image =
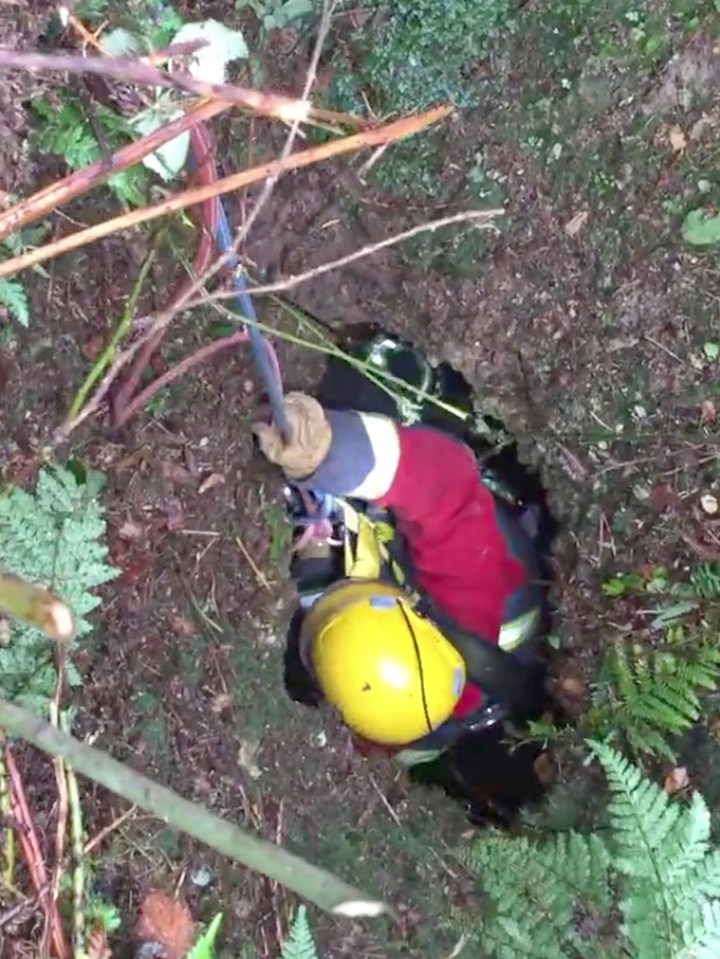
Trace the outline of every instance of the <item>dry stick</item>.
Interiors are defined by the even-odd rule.
[[[78,783],[73,768],[62,760],[66,772],[68,797],[71,817],[70,822],[73,859],[73,941],[75,956],[79,957],[82,953],[85,925],[85,889],[86,881],[83,819]],[[70,726],[68,713],[60,715],[61,730],[69,736]]]
[[[208,40],[195,40],[170,46],[162,50],[139,57],[140,62],[147,63],[151,65],[159,65],[170,59],[194,53],[208,45]],[[76,31],[84,43],[101,53],[105,52],[94,34],[90,32],[81,20],[70,13],[67,22]]]
[[[232,104],[221,101],[205,102],[194,104],[183,116],[166,124],[136,141],[48,186],[0,214],[0,241],[30,223],[47,215],[54,209],[87,192],[116,173],[139,162],[146,156],[194,125],[207,120],[228,109]]]
[[[69,641],[74,635],[74,625],[72,613],[67,605],[59,597],[43,586],[31,583],[13,574],[0,572],[0,611],[40,630],[48,637],[60,643]]]
[[[381,250],[395,245],[424,232],[433,232],[443,227],[466,221],[479,220],[489,221],[505,214],[503,209],[465,211],[420,224],[402,232],[369,244],[342,257],[270,284],[250,288],[253,296],[289,290],[301,284],[333,270],[341,268],[359,259],[372,255]],[[198,299],[184,304],[188,310],[208,302],[228,299],[234,295],[230,292],[220,291],[213,293],[209,293]]]
[[[227,101],[247,108],[257,113],[291,122],[298,118],[302,121],[314,118],[327,119],[329,113],[335,119],[337,114],[313,107],[308,102],[281,94],[269,93],[229,84],[213,84],[198,80],[185,73],[170,73],[132,59],[116,57],[87,57],[80,55],[47,54],[0,49],[0,68],[38,72],[90,73],[140,85],[158,86],[179,89],[195,94],[205,99]],[[367,124],[366,120],[349,114],[344,116],[344,122],[361,127]]]
[[[279,161],[275,160],[218,180],[213,183],[183,191],[155,205],[132,211],[75,233],[61,239],[0,263],[0,277],[10,276],[22,270],[115,233],[199,204],[214,197],[242,188],[275,174]],[[401,139],[419,132],[451,113],[450,106],[436,108],[420,115],[401,119],[386,125],[306,149],[288,157],[284,165],[287,170],[300,168],[367,147]]]
[[[69,417],[56,432],[54,443],[61,443],[87,418],[95,413],[101,405],[120,370],[129,363],[146,342],[169,324],[175,310],[168,314],[162,314],[152,322],[144,336],[119,355],[91,399],[75,417]],[[502,210],[469,211],[417,226],[408,231],[367,246],[341,259],[290,278],[294,285],[363,256],[369,256],[378,249],[390,246],[414,235],[452,223],[482,217],[490,218],[503,214]],[[133,399],[127,408],[133,413],[160,389],[219,351],[244,341],[246,337],[244,330],[239,331],[203,347],[164,374]],[[196,301],[180,302],[178,309],[188,309],[214,301],[215,295],[205,293]],[[285,289],[284,281],[264,287],[252,288],[253,295],[263,292],[268,293],[278,288]],[[367,375],[375,373],[405,389],[407,384],[389,374],[379,371],[366,371]],[[415,390],[418,396],[452,412],[452,408],[428,394]],[[247,318],[241,318],[246,325],[254,325],[266,332],[278,334],[261,323]],[[337,349],[332,351],[352,363],[352,358]],[[238,317],[234,313],[231,318],[237,321]],[[282,334],[283,338],[292,339],[286,335]],[[384,389],[383,382],[377,382]]]
[[[313,865],[251,832],[222,819],[202,806],[191,802],[97,749],[54,727],[27,710],[0,699],[0,727],[32,744],[51,756],[62,756],[68,766],[125,799],[134,802],[170,826],[195,838],[224,855],[281,883],[326,911],[342,916],[377,916],[389,911],[385,903],[366,894],[329,872]]]
[[[132,400],[127,403],[124,412],[124,418],[128,419],[146,405],[154,395],[196,366],[207,361],[214,354],[237,344],[247,342],[249,333],[244,329],[240,329],[235,333],[212,342],[198,349],[155,379],[146,387],[135,395]]]
[[[247,237],[253,225],[267,202],[283,172],[287,169],[287,161],[291,154],[300,126],[300,119],[296,118],[292,124],[274,172],[268,177],[259,196],[248,217],[236,235],[229,256],[235,254]],[[324,0],[322,14],[312,55],[306,76],[302,94],[303,101],[307,101],[314,85],[324,43],[330,28],[332,13],[335,6],[335,0]],[[214,275],[228,257],[227,253],[224,257],[220,257],[216,268],[209,269],[206,276],[198,279],[197,289],[202,289],[210,278]],[[189,290],[185,302],[193,295]],[[185,305],[176,303],[176,310]]]
[[[137,805],[133,805],[105,827],[84,845],[83,852],[85,857],[89,856],[106,838],[118,829],[137,812]]]
[[[55,859],[50,886],[50,897],[53,913],[57,913],[59,893],[65,855],[65,843],[67,831],[68,809],[68,793],[64,762],[62,757],[55,757],[53,763],[58,794],[58,809],[55,842]],[[62,693],[63,667],[61,663],[58,673],[55,692],[53,699],[49,704],[50,720],[54,726],[58,727],[60,710],[59,705]],[[50,931],[50,915],[45,916],[45,928],[43,932],[43,942],[47,942]]]

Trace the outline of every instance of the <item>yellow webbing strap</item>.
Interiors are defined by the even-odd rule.
[[[352,507],[346,500],[340,500],[343,508],[344,532],[344,560],[345,574],[347,578],[386,579],[389,572],[393,581],[399,585],[404,584],[405,576],[399,565],[393,561],[387,547],[395,535],[395,530],[389,522],[382,520],[372,520]]]

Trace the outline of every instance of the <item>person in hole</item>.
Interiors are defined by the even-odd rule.
[[[509,732],[547,711],[545,640],[549,618],[547,565],[543,556],[554,531],[537,483],[520,467],[508,446],[499,455],[483,438],[489,424],[474,413],[468,384],[447,365],[433,367],[425,357],[399,341],[377,333],[353,345],[351,361],[330,360],[317,398],[295,391],[285,397],[291,436],[286,444],[272,423],[256,423],[253,429],[262,453],[285,472],[288,510],[295,525],[295,548],[290,570],[298,586],[299,603],[288,632],[285,682],[292,698],[312,706],[326,700],[339,711],[361,753],[391,753],[420,780],[442,783],[449,792],[468,801],[473,819],[512,817],[523,804],[541,797],[543,785],[537,773],[539,747]]]

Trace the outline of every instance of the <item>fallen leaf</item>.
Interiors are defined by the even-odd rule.
[[[553,682],[553,691],[556,699],[569,715],[573,716],[578,715],[584,706],[587,693],[587,686],[581,675],[571,667],[567,667],[563,673]]]
[[[221,715],[226,712],[232,707],[233,699],[231,695],[227,693],[218,693],[213,699],[211,703],[211,710],[214,715]]]
[[[687,769],[684,767],[674,767],[667,776],[664,783],[664,790],[670,795],[688,787],[690,785],[690,781]]]
[[[555,781],[557,770],[556,764],[549,751],[550,750],[546,750],[537,757],[534,762],[533,767],[535,774],[542,786],[549,786]]]
[[[708,130],[712,130],[716,124],[716,121],[711,117],[707,115],[703,115],[700,119],[695,122],[691,128],[689,136],[691,141],[699,140]]]
[[[569,236],[573,236],[577,235],[586,223],[589,217],[589,213],[586,211],[580,211],[572,217],[570,221],[564,226],[564,232]]]
[[[204,480],[203,480],[198,489],[198,494],[202,494],[225,483],[225,478],[223,474],[217,473],[212,473]]]
[[[123,539],[131,541],[141,540],[145,532],[144,531],[143,527],[138,523],[131,520],[126,520],[120,527],[117,534]]]
[[[261,775],[261,771],[256,762],[257,754],[260,746],[259,742],[246,740],[242,742],[238,755],[237,761],[241,767],[245,769],[252,779],[258,779]]]
[[[94,360],[103,348],[104,344],[104,335],[97,333],[91,335],[82,343],[82,352],[86,359],[90,361]]]
[[[163,947],[166,959],[182,959],[192,946],[194,926],[189,907],[184,900],[172,898],[159,890],[152,890],[145,896],[140,909],[140,916],[136,929],[137,938],[142,941],[155,941]]]
[[[675,153],[680,154],[684,154],[687,144],[687,139],[681,127],[677,126],[673,126],[668,131],[668,139],[672,148]]]
[[[663,510],[675,505],[678,501],[678,496],[674,489],[668,484],[657,484],[650,489],[648,496],[648,502],[654,509]]]
[[[194,485],[192,475],[186,467],[179,463],[174,461],[164,461],[161,467],[161,471],[163,478],[174,485],[185,485],[187,486]]]
[[[111,950],[108,944],[106,935],[101,923],[102,922],[96,921],[93,926],[87,940],[85,951],[86,959],[111,959]]]
[[[716,405],[711,399],[704,399],[701,404],[701,409],[700,422],[704,425],[715,422],[717,414]]]
[[[164,502],[162,506],[168,531],[172,532],[181,530],[185,528],[185,520],[183,508],[181,502],[175,498],[171,498]]]
[[[172,619],[171,624],[173,632],[178,636],[182,638],[190,638],[195,634],[196,630],[192,623],[184,616],[177,614]]]

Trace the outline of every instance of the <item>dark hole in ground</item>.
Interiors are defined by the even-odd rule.
[[[417,422],[447,431],[467,443],[475,453],[487,483],[495,494],[499,505],[528,534],[538,561],[533,563],[548,587],[551,580],[549,554],[559,527],[548,506],[546,492],[538,474],[520,461],[517,444],[499,421],[475,410],[472,388],[464,376],[444,361],[434,365],[419,351],[381,328],[362,326],[349,329],[341,345],[346,352],[365,363],[364,371],[339,358],[330,358],[317,394],[326,407],[377,413],[407,422]],[[411,775],[416,782],[443,787],[451,797],[464,801],[472,822],[509,822],[521,807],[541,799],[545,791],[535,768],[543,747],[536,743],[509,743],[505,724],[485,716],[475,728],[463,734],[454,746],[435,761],[417,767]],[[318,705],[322,697],[301,662],[298,645],[303,612],[297,609],[288,631],[284,681],[290,697],[312,707]],[[313,560],[312,587],[318,590],[343,576],[342,550],[335,550],[328,559]],[[559,719],[557,706],[541,691],[523,719],[532,719],[549,712]],[[545,589],[541,604],[545,613],[535,646],[548,647],[543,641],[550,628],[552,615]],[[538,688],[545,689],[550,650],[542,648],[536,672]],[[373,368],[392,376],[392,394],[380,387],[372,377]],[[307,589],[308,561],[303,560],[301,581]]]
[[[412,344],[399,340],[390,332],[378,326],[356,325],[347,329],[340,346],[351,355],[367,361],[374,348],[377,359],[394,378],[410,384],[466,414],[465,420],[429,400],[418,403],[413,391],[405,391],[395,381],[391,385],[407,402],[411,415],[424,424],[446,430],[469,444],[492,486],[505,494],[521,509],[530,510],[535,543],[544,556],[549,556],[560,527],[549,507],[547,493],[537,472],[520,461],[517,443],[499,420],[476,409],[472,387],[463,374],[444,361],[433,366]],[[403,418],[403,406],[399,410],[396,398],[379,388],[359,370],[340,360],[331,357],[318,394],[329,407],[355,409]],[[403,348],[396,353],[381,347],[383,343],[395,343]]]

